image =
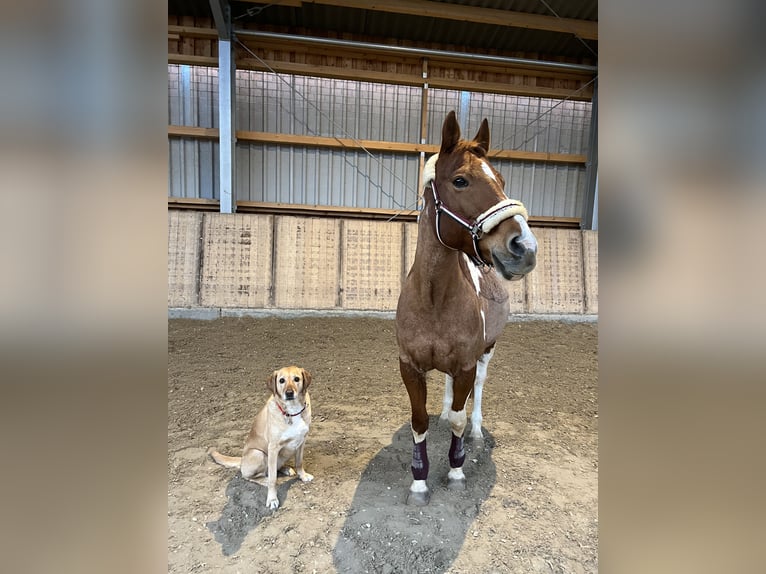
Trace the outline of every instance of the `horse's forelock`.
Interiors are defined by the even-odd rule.
[[[487,156],[487,150],[484,149],[484,147],[474,142],[468,142],[468,151],[474,155],[480,158],[485,159]]]

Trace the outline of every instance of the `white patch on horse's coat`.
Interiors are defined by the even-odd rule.
[[[448,418],[452,431],[454,435],[459,437],[463,436],[464,431],[466,424],[467,419],[465,407],[460,411],[450,410],[448,414]]]
[[[415,443],[418,444],[422,442],[426,439],[427,432],[427,429],[424,433],[420,434],[413,430],[412,428],[412,432],[413,438]]]
[[[480,292],[480,272],[478,268],[464,252],[463,256],[467,264],[472,281],[477,294],[478,296]]]
[[[443,420],[447,420],[453,399],[453,377],[446,373],[445,378],[445,385],[443,403],[443,409],[440,418]]]
[[[496,181],[497,181],[495,174],[494,174],[492,169],[490,166],[486,161],[482,159],[481,162],[481,166],[483,171],[491,180]]]
[[[413,480],[413,481],[410,487],[410,492],[428,492],[427,484],[425,480]]]
[[[529,227],[526,220],[520,215],[513,216],[521,228],[521,234],[516,241],[531,250],[537,250],[537,240]]]
[[[471,435],[475,438],[482,438],[481,426],[483,418],[481,408],[483,393],[483,385],[486,379],[487,375],[488,364],[494,353],[495,347],[493,346],[490,350],[481,357],[477,363],[476,374],[474,383],[473,406],[471,417]]]
[[[460,468],[450,468],[448,474],[448,478],[450,481],[457,480],[462,480],[466,479],[463,471],[461,466]]]
[[[468,267],[472,282],[474,286],[477,296],[480,294],[480,272],[478,268],[464,252],[463,256]],[[482,321],[483,331],[483,340],[486,341],[486,319],[483,309],[480,313]]]
[[[423,176],[423,188],[431,181],[435,180],[436,174],[436,163],[439,154],[437,153],[430,157],[427,161],[424,167]]]

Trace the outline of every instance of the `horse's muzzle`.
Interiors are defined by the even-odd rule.
[[[516,281],[521,279],[527,274],[533,270],[536,265],[536,250],[527,249],[519,254],[510,252],[510,257],[506,257],[493,251],[492,257],[495,268],[505,280]]]
[[[525,275],[533,270],[536,264],[536,257],[538,246],[536,238],[529,228],[525,220],[518,216],[515,218],[519,225],[519,231],[506,238],[503,245],[491,250],[492,259],[496,269],[506,280],[520,280]]]

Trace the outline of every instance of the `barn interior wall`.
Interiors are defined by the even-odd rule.
[[[417,223],[255,214],[225,214],[168,210],[168,308],[240,309],[295,309],[395,311],[401,284],[413,261],[417,236]],[[534,228],[539,244],[539,262],[537,268],[520,282],[506,282],[513,313],[550,314],[598,314],[598,232],[568,229]]]
[[[237,70],[236,122],[238,130],[305,136],[317,136],[420,144],[422,91],[420,87],[328,78],[323,78],[247,70]],[[239,141],[236,154],[236,194],[238,200],[297,204],[409,210],[417,205],[419,155],[414,153],[335,149],[306,146]],[[493,148],[557,154],[587,154],[591,103],[580,101],[428,88],[425,142],[438,144],[443,119],[449,111],[467,105],[464,135],[471,138],[483,117],[489,118]],[[507,195],[524,201],[532,215],[559,217],[579,217],[584,209],[585,164],[496,159],[494,163],[508,182]],[[217,70],[212,67],[168,64],[169,125],[217,128]],[[169,197],[218,199],[218,145],[216,141],[169,137]]]

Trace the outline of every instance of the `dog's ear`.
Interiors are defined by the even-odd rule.
[[[276,386],[278,374],[278,370],[275,370],[272,374],[267,382],[267,387],[272,394],[276,394],[277,390],[276,391]]]
[[[303,391],[305,392],[309,386],[312,380],[312,376],[310,372],[304,369],[302,369],[303,385]]]

